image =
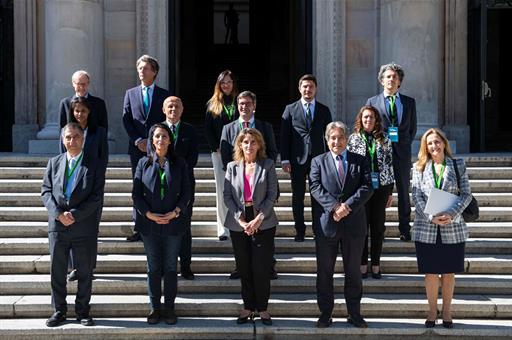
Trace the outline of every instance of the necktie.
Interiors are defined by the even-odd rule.
[[[71,177],[70,175],[67,179],[65,191],[65,196],[67,200],[69,200],[71,195],[73,184],[74,176],[75,178],[74,173],[75,165],[77,161],[76,159],[72,158],[69,163],[68,169],[66,173],[67,174],[71,173]],[[74,171],[73,172],[73,173],[70,172]]]
[[[148,92],[149,88],[147,87],[143,87],[142,91],[143,95],[143,100],[144,116],[147,117],[149,110],[150,103],[149,98],[149,94]]]
[[[243,124],[244,129],[247,128],[249,128],[249,122],[244,121]]]
[[[388,97],[389,99],[389,105],[391,122],[393,126],[397,126],[397,114],[395,102],[396,100],[396,95],[393,95]]]
[[[343,156],[341,155],[339,155],[336,157],[338,161],[338,170],[340,178],[340,180],[342,184],[344,183],[345,175],[344,167],[343,162]]]
[[[175,135],[176,133],[176,127],[173,123],[171,126],[171,128],[172,134]]]
[[[312,117],[311,113],[310,104],[309,102],[306,102],[306,124],[308,129],[310,129],[312,124]]]

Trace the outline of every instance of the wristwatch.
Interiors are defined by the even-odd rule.
[[[175,218],[178,218],[180,214],[180,211],[177,209],[176,208],[173,212],[175,213]]]

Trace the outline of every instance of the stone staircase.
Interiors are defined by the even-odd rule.
[[[192,268],[196,275],[195,281],[180,280],[177,302],[178,325],[147,326],[145,319],[148,309],[143,243],[127,243],[124,238],[131,233],[131,184],[128,157],[124,155],[112,155],[107,174],[105,204],[100,230],[98,261],[94,280],[91,313],[98,323],[96,327],[84,328],[72,320],[76,283],[69,284],[69,321],[64,326],[50,329],[43,322],[52,312],[50,300],[49,256],[47,234],[47,213],[40,200],[40,187],[48,156],[35,156],[0,154],[0,332],[2,339],[105,338],[140,339],[148,338],[199,339],[257,338],[266,339],[311,338],[338,338],[345,335],[367,339],[387,337],[408,339],[413,336],[427,338],[440,335],[452,338],[463,336],[470,339],[483,337],[512,338],[512,209],[512,156],[466,155],[472,189],[480,204],[481,216],[479,222],[469,223],[470,237],[466,245],[466,273],[458,275],[453,304],[454,329],[448,330],[439,326],[428,330],[423,327],[427,309],[422,276],[418,275],[413,243],[405,243],[398,240],[396,205],[388,210],[387,232],[381,264],[384,275],[382,280],[365,279],[362,312],[371,327],[367,329],[356,329],[346,324],[343,291],[342,264],[338,265],[335,280],[336,299],[335,322],[331,328],[320,330],[314,327],[318,314],[315,291],[316,267],[313,241],[309,227],[306,243],[293,242],[294,231],[291,207],[290,180],[279,168],[281,197],[276,209],[280,222],[276,236],[276,254],[279,279],[272,282],[272,292],[269,310],[274,318],[274,326],[264,326],[257,320],[254,324],[236,325],[234,320],[241,306],[238,280],[229,280],[228,274],[235,265],[230,242],[219,242],[215,233],[215,205],[213,173],[208,155],[202,155],[195,171],[197,181],[192,233],[194,238]],[[310,218],[309,208],[305,214]]]

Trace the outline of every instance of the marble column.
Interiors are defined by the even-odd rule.
[[[73,72],[79,69],[84,69],[90,74],[91,78],[90,92],[99,97],[103,97],[104,71],[104,35],[103,0],[45,0],[44,5],[45,34],[44,55],[44,67],[45,126],[37,135],[37,140],[29,141],[29,153],[54,153],[58,151],[59,128],[58,124],[59,116],[59,103],[62,98],[72,95],[71,76]]]
[[[17,33],[14,41],[14,71],[16,78],[14,85],[15,87],[15,123],[12,129],[13,152],[21,152],[26,153],[28,149],[27,141],[35,137],[39,127],[37,123],[37,37],[36,26],[37,20],[36,3],[31,0],[21,0],[13,2],[14,8],[14,31]]]

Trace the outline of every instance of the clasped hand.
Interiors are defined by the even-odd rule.
[[[250,236],[253,235],[259,231],[259,228],[262,222],[259,218],[255,218],[247,223],[243,218],[239,218],[239,223],[244,230],[245,233]]]
[[[343,203],[342,203],[334,210],[333,215],[333,219],[337,222],[338,222],[343,218],[349,215],[349,214],[352,210],[351,209],[347,204]]]
[[[163,214],[148,212],[146,213],[146,217],[151,220],[158,224],[167,224],[173,219],[177,217],[177,214],[174,212],[176,211],[173,211]]]
[[[432,222],[433,223],[437,225],[446,225],[452,223],[452,216],[444,212],[438,214],[433,217]]]
[[[66,211],[58,216],[58,220],[65,226],[67,227],[74,223],[75,223],[75,221],[74,217],[70,211]]]

